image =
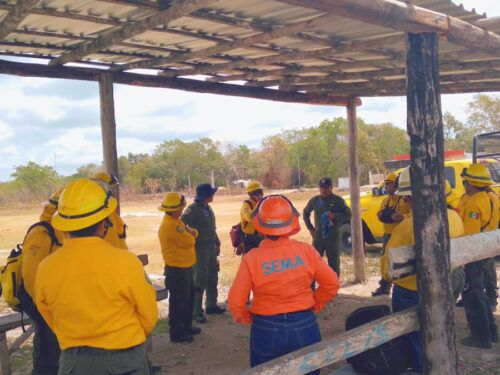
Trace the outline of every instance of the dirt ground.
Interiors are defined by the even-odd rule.
[[[167,316],[168,302],[162,301],[160,305],[161,319],[153,335],[153,350],[152,359],[163,367],[163,374],[202,374],[211,375],[238,374],[249,367],[249,327],[234,323],[229,314],[209,318],[208,322],[200,327],[204,330],[191,344],[173,344],[169,342]],[[323,339],[328,339],[344,331],[345,317],[356,308],[372,304],[384,303],[390,305],[390,297],[371,297],[369,293],[377,287],[379,264],[378,247],[374,247],[367,253],[366,262],[369,281],[365,284],[353,284],[353,270],[352,259],[348,256],[341,256],[342,284],[341,294],[318,316]],[[157,235],[162,214],[155,209],[162,197],[153,197],[123,203],[121,214],[128,226],[128,246],[135,254],[149,254],[149,265],[145,268],[155,283],[163,285],[163,265]],[[239,265],[240,258],[234,255],[228,235],[230,229],[239,219],[239,211],[243,196],[228,196],[218,195],[213,204],[218,226],[218,233],[222,243],[220,260],[221,270],[219,277],[219,302],[226,302],[227,293]],[[5,258],[12,247],[23,238],[26,229],[36,221],[42,206],[0,208],[0,259]],[[500,374],[500,344],[496,344],[493,350],[483,350],[467,348],[458,345],[462,373],[470,375],[489,374]],[[31,370],[31,344],[29,340],[12,358],[14,374],[28,374]],[[300,212],[315,191],[287,192]],[[467,335],[465,316],[463,309],[457,308],[456,313],[457,336],[459,340]],[[299,240],[310,241],[309,233],[303,229],[295,238]],[[9,342],[13,341],[22,331],[16,330],[9,333]],[[322,374],[327,374],[339,364],[322,370]],[[9,313],[1,301],[2,313]],[[500,326],[500,310],[495,315]],[[497,265],[497,273],[500,273],[500,265]]]

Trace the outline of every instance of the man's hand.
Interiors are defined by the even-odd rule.
[[[192,236],[196,236],[196,231],[192,228],[187,225],[186,224],[185,230],[186,228],[186,231],[192,235]]]
[[[332,212],[327,212],[327,215],[330,220],[334,220],[335,218],[335,214]]]
[[[400,213],[397,212],[393,214],[392,213],[391,217],[394,222],[400,222],[404,219],[404,215]]]
[[[381,220],[382,212],[383,211],[378,211],[377,214],[378,219]]]
[[[315,233],[315,228],[312,228],[308,229],[311,235],[311,237],[313,237],[314,239]]]

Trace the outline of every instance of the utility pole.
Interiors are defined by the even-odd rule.
[[[212,172],[211,175],[211,183],[213,189],[215,186],[214,172]]]
[[[191,183],[190,174],[188,174],[188,195],[191,196]]]
[[[298,156],[297,160],[298,170],[298,190],[302,189],[301,188],[301,180],[300,163],[300,149],[298,145]]]

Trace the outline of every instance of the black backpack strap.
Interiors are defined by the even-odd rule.
[[[254,207],[253,202],[254,201],[247,199],[243,202],[246,203],[248,203],[252,209],[253,211]]]
[[[126,239],[126,234],[127,226],[125,223],[123,226],[123,233],[118,235],[119,238],[122,239]]]
[[[494,208],[492,199],[489,197],[488,196],[490,203],[490,217],[488,221],[485,225],[481,227],[481,233],[490,223],[492,218],[493,212],[493,208]]]
[[[25,240],[30,231],[34,228],[38,226],[40,226],[44,227],[48,234],[51,239],[52,245],[51,247],[55,245],[59,246],[63,246],[62,245],[58,240],[55,234],[55,230],[51,224],[45,221],[40,221],[30,226],[25,237]],[[24,239],[23,242],[24,244]]]

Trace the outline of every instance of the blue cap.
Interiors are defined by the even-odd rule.
[[[326,176],[319,181],[319,186],[322,187],[331,187],[332,185],[332,180]]]
[[[196,187],[196,193],[195,202],[200,202],[207,198],[211,197],[215,194],[218,189],[218,187],[212,188],[212,186],[208,183],[203,183],[205,184],[201,184]]]

